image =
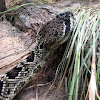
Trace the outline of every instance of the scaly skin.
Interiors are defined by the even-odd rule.
[[[46,62],[46,61],[52,53],[58,47],[62,44],[64,39],[67,40],[69,36],[70,26],[70,15],[72,15],[73,14],[69,12],[65,12],[58,15],[53,20],[48,22],[40,31],[37,37],[38,42],[37,46],[36,46],[34,51],[32,51],[31,55],[23,62],[22,62],[18,65],[8,72],[1,78],[0,83],[0,100],[12,100],[17,94],[31,79],[35,75],[36,71],[37,70],[43,66]],[[55,49],[53,49],[54,47]]]

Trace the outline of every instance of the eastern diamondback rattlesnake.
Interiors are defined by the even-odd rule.
[[[0,100],[12,100],[19,91],[28,83],[35,74],[36,70],[38,70],[38,68],[41,68],[46,62],[46,61],[48,58],[57,47],[67,40],[70,34],[69,35],[70,27],[70,15],[72,15],[72,13],[70,12],[66,12],[58,15],[53,20],[48,22],[40,31],[37,37],[38,45],[37,43],[37,47],[36,45],[34,52],[33,50],[31,54],[24,62],[22,62],[17,66],[15,67],[4,75],[5,76],[1,77],[0,84]]]

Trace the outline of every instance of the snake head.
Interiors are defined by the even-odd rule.
[[[60,19],[61,20],[66,21],[70,20],[70,17],[73,17],[73,13],[69,11],[66,12],[62,13],[61,13],[56,16],[56,18]]]
[[[70,27],[71,27],[70,24],[71,24],[70,21],[70,17],[74,18],[73,13],[69,11],[63,13],[61,13],[56,16],[57,20],[59,20],[60,23],[64,23],[65,24],[63,30],[63,35],[64,33],[63,38],[63,40],[62,38],[61,44],[68,40],[70,36],[70,30],[71,32]]]
[[[69,11],[66,11],[66,12],[58,14],[56,17],[56,18],[62,22],[65,22],[66,28],[65,34],[66,33],[70,31],[70,17],[73,19],[75,19],[73,13]]]

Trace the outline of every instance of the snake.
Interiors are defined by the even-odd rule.
[[[44,26],[39,32],[37,36],[37,44],[35,48],[31,53],[24,61],[19,63],[19,64],[9,71],[4,74],[5,75],[1,77],[0,84],[0,100],[11,100],[18,94],[20,90],[24,88],[27,83],[29,83],[29,82],[39,69],[41,69],[44,64],[46,64],[46,63],[48,59],[58,47],[66,41],[70,36],[70,17],[74,15],[71,12],[67,11],[66,12],[58,14],[54,19],[48,22]]]

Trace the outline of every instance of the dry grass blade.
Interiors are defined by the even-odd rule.
[[[91,77],[89,85],[89,91],[88,89],[89,95],[89,100],[95,100],[95,92],[97,91],[96,84],[96,67],[95,60],[96,56],[95,52],[97,52],[95,50],[96,46],[95,48],[95,43],[94,43],[93,47],[92,61],[91,70]],[[95,42],[95,32],[93,35],[93,43],[94,41]]]
[[[95,94],[99,100],[100,100],[100,97],[97,92],[96,79],[96,62],[95,64],[96,58],[96,45],[95,40],[96,42],[95,38],[96,39],[95,35],[96,35],[95,31],[93,34],[93,46],[92,59],[91,72],[91,77],[89,85],[89,91],[88,89],[89,95],[89,100],[95,100]]]

